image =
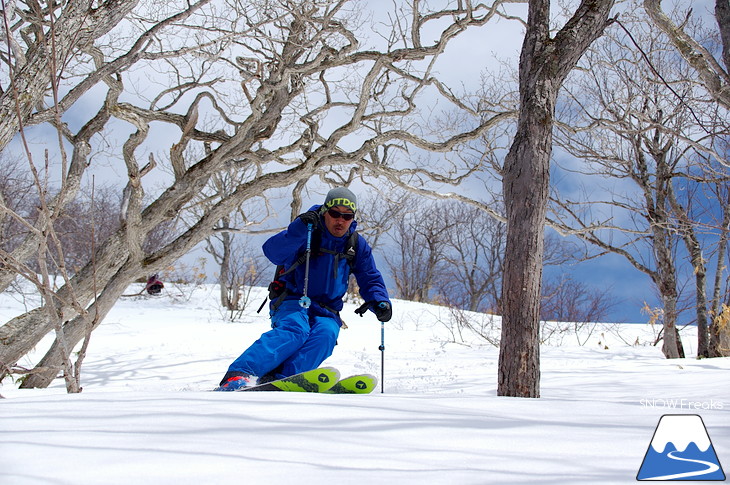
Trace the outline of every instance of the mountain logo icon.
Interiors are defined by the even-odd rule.
[[[636,479],[642,481],[683,480],[724,481],[726,477],[701,417],[697,415],[682,414],[684,415],[664,415],[660,419],[646,453]]]

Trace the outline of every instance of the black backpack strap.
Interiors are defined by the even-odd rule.
[[[288,293],[284,282],[280,280],[281,276],[291,271],[297,265],[301,263],[297,260],[289,270],[285,271],[283,265],[278,265],[276,268],[274,277],[268,287],[269,294],[264,300],[256,312],[259,314],[269,299],[270,299],[275,310],[279,306]]]
[[[258,314],[262,310],[268,300],[271,300],[274,311],[281,304],[288,294],[285,284],[280,278],[290,273],[306,261],[306,251],[296,259],[289,268],[285,270],[283,264],[276,267],[275,275],[268,287],[269,292],[268,297],[264,299],[257,312]],[[312,235],[312,239],[310,247],[312,254],[317,254],[318,248],[321,244],[321,234],[319,230],[315,228]],[[315,251],[315,243],[317,248]]]
[[[347,259],[350,266],[351,270],[354,269],[355,263],[355,259],[357,254],[359,235],[357,231],[353,231],[353,232],[349,238],[345,248],[344,255]]]
[[[334,273],[333,278],[338,278],[339,259],[343,257],[347,259],[350,270],[351,273],[355,265],[355,259],[357,252],[357,244],[359,239],[357,231],[354,231],[349,237],[345,245],[344,251],[340,253],[330,250],[324,249],[320,249],[320,252],[326,253],[334,255]]]
[[[326,253],[333,254],[335,258],[334,271],[334,277],[338,277],[339,258],[343,257],[347,259],[351,273],[354,269],[359,237],[356,230],[349,237],[342,253],[320,248],[321,244],[321,230],[315,228],[312,235],[312,239],[310,247],[312,255],[316,256],[320,253]],[[281,277],[288,274],[306,261],[306,253],[302,253],[286,271],[282,265],[277,266],[274,278],[268,287],[269,293],[257,311],[258,314],[263,308],[268,300],[271,300],[274,310],[278,307],[288,294],[285,284],[280,279]]]

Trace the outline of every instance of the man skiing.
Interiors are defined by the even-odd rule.
[[[343,306],[342,299],[347,290],[350,273],[354,274],[360,289],[360,294],[366,303],[358,311],[362,313],[369,307],[381,322],[389,321],[392,314],[391,303],[381,274],[375,265],[370,246],[362,236],[355,232],[357,224],[354,219],[357,209],[357,198],[348,188],[340,187],[329,191],[323,205],[315,205],[308,211],[300,215],[283,231],[269,238],[263,245],[264,255],[282,270],[270,287],[270,312],[272,329],[262,335],[230,365],[217,390],[230,391],[289,376],[316,368],[333,353],[342,323],[339,313]],[[308,254],[308,238],[311,244],[311,250]]]

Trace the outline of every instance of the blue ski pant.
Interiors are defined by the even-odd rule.
[[[318,316],[308,316],[308,309],[302,308],[297,300],[285,300],[271,316],[272,329],[266,332],[238,357],[229,367],[228,372],[242,372],[260,377],[274,371],[274,378],[281,378],[316,368],[331,355],[336,344],[340,328],[338,320],[332,317]]]

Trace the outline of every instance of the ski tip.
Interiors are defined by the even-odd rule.
[[[379,381],[376,376],[369,374],[361,374],[359,375],[350,376],[340,380],[326,392],[330,394],[368,394],[375,390]]]

